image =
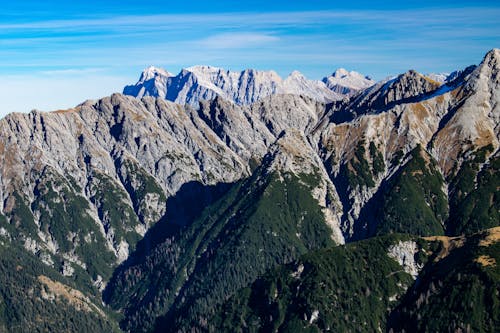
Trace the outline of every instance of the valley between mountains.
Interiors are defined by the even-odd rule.
[[[378,83],[356,72],[340,70],[320,81],[309,80],[296,71],[283,80],[276,73],[252,70],[233,72],[209,66],[196,66],[181,71],[178,76],[152,66],[144,71],[136,84],[125,87],[123,93],[88,101],[68,110],[9,114],[0,121],[0,332],[320,332],[407,332],[420,331],[489,332],[500,331],[500,174],[500,49],[489,51],[479,64],[445,76],[427,76],[412,70]]]

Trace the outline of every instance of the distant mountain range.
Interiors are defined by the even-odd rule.
[[[274,72],[250,70],[234,72],[207,66],[197,66],[182,70],[177,76],[152,66],[144,71],[136,84],[124,87],[124,93],[85,102],[69,110],[10,114],[0,121],[0,332],[65,331],[77,332],[362,331],[500,331],[498,294],[500,290],[500,197],[500,49],[488,51],[481,63],[447,75],[423,75],[413,70],[377,83],[361,74],[340,69],[321,81],[309,80],[296,71],[283,80]]]
[[[188,104],[197,107],[200,100],[210,100],[218,96],[240,105],[248,105],[271,95],[284,94],[292,94],[306,96],[318,101],[326,103],[342,99],[374,84],[373,80],[354,71],[350,72],[340,69],[334,72],[331,76],[325,77],[322,81],[310,80],[297,71],[293,72],[284,80],[275,71],[261,71],[250,69],[239,72],[233,72],[210,66],[195,66],[183,70],[176,76],[163,69],[153,67],[149,67],[142,73],[138,82],[134,85],[126,86],[123,91],[124,94],[140,98],[146,96],[160,97],[181,104]]]

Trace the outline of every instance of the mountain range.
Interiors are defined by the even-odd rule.
[[[274,71],[262,71],[250,69],[239,72],[233,72],[210,66],[196,66],[184,69],[176,76],[165,70],[151,66],[144,70],[136,84],[124,87],[123,94],[141,98],[145,96],[160,97],[179,104],[188,104],[196,108],[201,100],[211,100],[218,96],[239,105],[249,105],[271,95],[284,94],[290,94],[307,96],[320,102],[326,103],[342,99],[374,84],[373,80],[353,71],[349,72],[344,69],[339,69],[329,76],[320,81],[310,80],[297,71],[292,72],[287,78],[283,79]]]
[[[136,84],[125,87],[123,93],[85,102],[70,110],[10,114],[0,121],[0,332],[67,331],[95,332],[314,331],[500,331],[499,211],[500,123],[500,49],[488,51],[481,63],[437,79],[412,70],[377,83],[361,74],[340,69],[321,81],[309,80],[296,71],[283,80],[274,72],[251,70],[232,72],[208,66],[194,66],[174,75],[160,68],[147,67]]]

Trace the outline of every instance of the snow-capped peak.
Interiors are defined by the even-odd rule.
[[[295,70],[291,72],[288,77],[297,78],[302,78],[305,76],[299,71]]]
[[[445,83],[450,75],[450,73],[428,73],[430,74],[426,74],[425,76],[437,82],[442,84]]]
[[[334,77],[338,78],[342,78],[347,76],[350,75],[350,72],[343,68],[339,68],[331,75]],[[354,72],[351,73],[355,74],[359,74],[360,73]]]
[[[357,72],[353,71],[349,71],[343,68],[338,68],[330,77],[326,77],[322,80],[326,85],[331,90],[341,94],[351,95],[358,91],[365,89],[371,86],[375,83],[372,79]]]
[[[144,82],[149,80],[158,76],[167,77],[175,76],[173,74],[164,69],[153,66],[149,66],[143,71],[139,80],[139,81]]]

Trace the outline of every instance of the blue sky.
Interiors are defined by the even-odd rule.
[[[494,1],[342,1],[250,1],[239,3],[235,1],[192,1],[188,4],[166,1],[38,1],[3,1],[0,20],[0,117],[11,111],[52,110],[71,107],[87,99],[93,99],[121,91],[124,85],[134,83],[143,69],[150,65],[160,66],[176,74],[181,68],[199,64],[207,64],[234,70],[253,68],[265,70],[275,69],[282,77],[297,69],[310,78],[320,79],[340,67],[358,71],[378,79],[413,69],[423,72],[447,72],[479,62],[487,51],[500,45],[500,1]]]

